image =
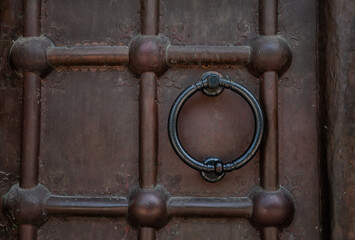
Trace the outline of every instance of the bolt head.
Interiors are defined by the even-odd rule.
[[[220,86],[220,79],[224,78],[223,77],[220,73],[211,71],[202,75],[201,80],[207,82],[207,87],[206,84],[202,92],[208,96],[218,96],[224,89],[224,88]]]

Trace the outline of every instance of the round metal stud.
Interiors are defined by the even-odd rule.
[[[216,72],[208,72],[204,74],[201,76],[202,81],[208,80],[207,81],[208,86],[202,90],[205,95],[210,96],[217,96],[223,92],[224,89],[221,85],[220,87],[220,82],[219,80],[224,77],[220,74]]]
[[[256,228],[275,227],[281,228],[287,226],[291,223],[294,216],[295,209],[295,205],[292,196],[289,191],[282,187],[276,191],[267,191],[257,186],[248,196],[253,200],[253,213],[250,219],[251,222]]]

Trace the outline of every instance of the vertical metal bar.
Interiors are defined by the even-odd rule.
[[[278,229],[274,227],[269,227],[267,228],[263,228],[261,232],[261,236],[263,240],[279,240],[279,238]]]
[[[38,157],[39,153],[40,131],[40,107],[41,109],[40,100],[40,80],[38,76],[34,73],[30,72],[25,72],[24,75],[23,106],[23,120],[22,139],[21,170],[20,187],[25,188],[31,188],[37,185],[38,181]]]
[[[157,75],[153,72],[146,72],[141,74],[140,83],[140,148],[139,165],[140,185],[142,189],[148,189],[153,187],[156,185],[157,177],[157,161],[158,139],[158,115],[156,99],[157,97]],[[142,9],[142,13],[141,17],[142,21],[141,26],[141,31],[142,35],[157,35],[159,31],[159,0],[142,0],[141,3]],[[156,233],[154,228],[146,228],[144,227],[140,229],[139,236],[139,240],[154,240]]]
[[[20,173],[20,187],[25,188],[32,188],[38,184],[38,161],[40,137],[40,108],[41,110],[40,99],[41,89],[40,78],[34,73],[25,71],[23,79],[24,83],[23,96],[23,120],[22,139]],[[40,16],[41,14],[41,0],[24,0],[23,4],[24,12],[24,20],[23,37],[29,37],[40,36],[41,32]],[[21,224],[19,227],[19,240],[35,240],[37,237],[37,230],[36,226],[28,224]]]
[[[261,185],[266,190],[272,191],[278,189],[279,185],[278,162],[278,76],[276,72],[270,71],[263,74],[261,78],[260,94],[261,102],[265,113],[266,125],[265,140],[261,150]],[[259,27],[261,35],[276,35],[278,27],[278,0],[259,0]],[[276,227],[262,228],[261,237],[264,240],[279,240],[278,230]]]
[[[278,159],[278,77],[276,72],[272,71],[266,72],[262,75],[260,90],[260,97],[262,106],[264,111],[266,124],[264,136],[265,136],[265,140],[263,145],[261,149],[261,183],[262,187],[266,190],[274,191],[279,188]]]
[[[21,224],[19,227],[19,239],[22,240],[32,240],[37,238],[37,230],[36,226],[28,224]]]
[[[139,239],[142,240],[150,240],[155,239],[156,235],[156,232],[154,228],[148,228],[144,227],[140,229],[139,234]]]
[[[259,0],[259,24],[260,34],[263,35],[275,35],[277,34],[278,22],[278,0]]]
[[[158,138],[157,119],[158,117],[156,99],[157,90],[156,85],[156,74],[152,72],[146,72],[141,75],[140,96],[140,158],[139,166],[140,184],[143,189],[150,189],[156,185],[157,171],[157,158]]]
[[[141,16],[142,22],[141,31],[142,35],[157,35],[159,31],[159,0],[141,0],[142,11],[142,15]]]
[[[261,164],[260,169],[261,181],[261,185],[265,190],[274,191],[279,188],[278,148],[278,77],[277,73],[273,71],[269,71],[264,73],[261,78],[260,95],[261,103],[264,111],[266,124],[265,123],[266,128],[264,133],[265,139],[261,149]],[[278,229],[279,228],[273,227],[261,229],[261,238],[264,240],[279,240]]]
[[[23,17],[24,23],[23,36],[26,37],[40,36],[41,32],[40,16],[41,14],[41,0],[24,0],[23,4],[24,8],[24,19]]]
[[[40,137],[40,78],[34,73],[26,72],[24,73],[23,112],[22,148],[21,151],[21,175],[20,186],[24,188],[31,188],[38,184],[38,161]],[[41,6],[41,0],[24,0],[24,26],[23,33],[24,37],[39,36],[41,26],[40,22]]]

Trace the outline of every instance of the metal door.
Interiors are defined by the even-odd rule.
[[[4,236],[15,238],[17,225],[19,240],[75,239],[320,239],[320,196],[317,125],[316,52],[316,1],[270,0],[231,0],[211,1],[135,0],[109,1],[65,0],[57,1],[23,0],[23,17],[18,14],[18,22],[9,28],[8,38],[19,37],[11,45],[8,62],[12,69],[3,70],[17,87],[23,83],[23,99],[22,136],[19,185],[15,174],[6,176],[3,205],[9,220]],[[21,13],[21,1],[6,1],[16,13]],[[17,92],[6,96],[7,104],[18,104]],[[16,169],[16,163],[7,163],[9,168]],[[20,26],[23,19],[23,35]]]

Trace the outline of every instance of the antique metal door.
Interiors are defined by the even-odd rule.
[[[9,68],[3,71],[19,92],[23,82],[23,125],[21,151],[19,179],[17,184],[16,174],[6,175],[7,181],[2,187],[4,211],[9,219],[1,234],[5,238],[16,238],[17,225],[19,240],[75,239],[321,239],[317,121],[316,57],[316,1],[270,0],[142,0],[43,0],[5,1],[10,14],[17,13],[9,28],[8,39],[14,39],[8,54]],[[8,105],[19,104],[18,93],[14,92],[3,99]],[[16,172],[16,154],[2,165]]]

